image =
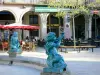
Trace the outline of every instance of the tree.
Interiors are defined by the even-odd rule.
[[[91,10],[96,9],[100,6],[100,0],[49,0],[49,7],[54,7],[58,9],[59,10],[56,14],[57,17],[63,16],[62,17],[67,14],[70,14],[73,19],[73,32],[74,36],[73,34],[74,38],[73,37],[74,40],[74,48],[76,46],[75,41],[75,29],[74,18],[76,17],[75,14],[78,15],[76,14],[80,14],[84,13],[88,15],[90,14]],[[69,10],[64,10],[64,8],[67,8]]]
[[[59,16],[57,17],[62,16],[63,16],[67,13],[69,13],[71,15],[72,15],[84,12],[84,13],[89,14],[91,9],[97,9],[95,8],[100,6],[100,0],[49,0],[49,7],[53,7],[58,8],[59,12],[57,12],[56,16]],[[68,8],[71,10],[65,11],[62,9],[60,8]],[[60,10],[59,11],[59,9],[60,9]],[[70,13],[70,12],[71,12],[72,13]]]

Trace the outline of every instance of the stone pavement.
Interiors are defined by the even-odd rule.
[[[91,53],[91,50],[87,51],[81,51],[80,53],[76,53],[78,52],[76,51],[69,50],[68,53],[59,52],[64,58],[64,59],[66,62],[70,71],[71,71],[71,75],[100,75],[100,48],[95,48],[93,53],[92,51]],[[42,72],[42,68],[45,66],[46,66],[46,61],[47,55],[45,54],[45,50],[42,48],[37,48],[35,52],[23,52],[21,56],[17,56],[16,60],[31,61],[31,64],[33,61],[33,63],[38,65],[43,66],[41,69]],[[5,53],[0,53],[0,59],[9,59],[8,55],[5,51]]]
[[[10,67],[7,63],[9,62],[0,61],[0,75],[34,75],[32,74],[40,75],[41,71],[37,69],[32,65],[31,64],[19,63],[15,63],[11,66]]]
[[[0,75],[35,75],[33,74],[37,75],[41,75],[40,74],[41,71],[34,68],[20,65],[16,65],[10,66],[5,64],[5,65],[0,64]]]

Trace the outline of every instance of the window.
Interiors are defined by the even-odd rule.
[[[32,24],[38,24],[38,15],[30,15],[29,18],[29,23]]]
[[[59,24],[59,19],[56,17],[52,15],[50,17],[50,23],[53,24]]]

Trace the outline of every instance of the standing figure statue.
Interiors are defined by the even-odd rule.
[[[61,33],[60,37],[56,38],[56,34],[53,32],[49,32],[45,40],[46,42],[45,46],[46,52],[47,56],[48,54],[47,61],[47,66],[49,67],[44,68],[43,71],[44,72],[59,73],[63,73],[61,72],[66,71],[67,64],[65,63],[63,57],[59,54],[58,53],[57,49],[60,45],[61,41],[64,36],[64,33]]]
[[[15,58],[17,54],[21,54],[22,52],[18,38],[18,32],[14,31],[12,34],[10,41],[10,50],[8,52],[9,56],[11,59],[10,63],[8,64],[12,65],[13,63],[13,58]]]

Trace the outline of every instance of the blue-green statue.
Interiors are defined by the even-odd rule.
[[[67,64],[65,63],[63,58],[59,53],[58,55],[57,49],[60,45],[61,41],[64,36],[64,33],[61,33],[60,37],[56,38],[56,34],[53,32],[49,32],[45,40],[46,42],[45,46],[44,46],[46,50],[46,54],[48,55],[47,60],[47,66],[49,66],[45,68],[44,67],[43,72],[48,72],[61,73],[64,71],[66,71]]]
[[[21,54],[22,52],[20,44],[18,38],[18,32],[14,31],[12,34],[11,38],[10,39],[10,50],[8,52],[9,56],[11,60],[10,59],[9,65],[12,65],[13,64],[13,60],[16,56],[17,54]]]
[[[13,53],[14,52],[18,54],[20,54],[22,52],[20,44],[18,38],[18,32],[14,31],[11,37],[10,42],[10,49],[8,53]]]

